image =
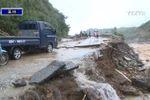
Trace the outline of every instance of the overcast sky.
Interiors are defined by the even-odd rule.
[[[117,27],[129,27],[138,26],[149,20],[150,20],[150,1],[148,0],[49,0],[55,8],[56,8],[65,15],[68,16],[68,19],[66,19],[66,23],[70,25],[71,27],[69,34],[73,34],[81,32],[79,31],[81,30],[85,30],[91,28],[112,28],[116,26]],[[134,12],[131,14],[132,13],[129,14],[130,11]],[[141,11],[139,12],[135,13],[137,12],[135,11]],[[138,14],[136,15],[131,15],[133,14]],[[140,15],[143,14],[144,12],[144,15]]]

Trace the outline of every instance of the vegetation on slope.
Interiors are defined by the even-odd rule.
[[[23,16],[0,16],[0,29],[6,32],[7,32],[12,35],[17,35],[18,30],[18,25],[21,21],[26,20],[39,20],[49,22],[57,31],[57,36],[60,37],[64,37],[68,36],[69,27],[70,26],[65,23],[66,16],[65,16],[52,6],[52,4],[47,0],[0,0],[0,8],[4,8],[5,7],[9,8],[12,7],[23,8],[24,12],[23,11]]]

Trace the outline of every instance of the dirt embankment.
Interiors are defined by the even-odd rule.
[[[107,82],[113,86],[117,91],[117,92],[120,96],[127,95],[138,95],[140,91],[133,86],[132,85],[132,78],[137,75],[144,75],[144,73],[142,70],[141,72],[137,70],[143,65],[143,64],[136,53],[126,44],[123,42],[117,42],[115,43],[109,43],[106,47],[105,45],[105,49],[102,49],[101,52],[103,56],[101,57],[96,61],[98,65],[97,67],[100,67],[102,70],[102,72]]]

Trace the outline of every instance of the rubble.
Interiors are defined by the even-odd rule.
[[[132,82],[133,80],[130,78],[136,75],[142,75],[146,74],[142,71],[143,69],[142,65],[143,66],[144,65],[141,60],[140,60],[138,55],[134,52],[132,48],[129,47],[129,45],[122,41],[116,41],[114,42],[109,42],[101,45],[100,53],[102,56],[97,59],[99,60],[96,60],[97,65],[97,69],[98,68],[102,69],[102,73],[105,77],[106,81],[107,82],[113,86],[117,91],[117,93],[121,96],[122,94],[127,95],[139,95],[138,89],[135,87],[131,85],[133,85]],[[138,70],[141,68],[141,71]],[[133,83],[135,82],[136,84],[135,80]]]
[[[125,87],[121,87],[119,88],[120,92],[121,92],[125,95],[133,95],[131,96],[135,95],[139,95],[138,91],[137,90],[137,89],[132,86],[123,86]]]
[[[33,76],[31,78],[30,83],[35,83],[39,84],[44,82],[45,80],[50,78],[54,76],[55,76],[56,73],[60,70],[65,67],[65,63],[63,62],[58,61],[54,61],[51,63],[46,67],[33,74]]]
[[[30,89],[23,94],[21,94],[21,95],[17,97],[17,99],[22,100],[82,100],[83,96],[84,96],[84,92],[79,88],[73,76],[67,75],[69,76],[66,76],[62,78],[58,77],[53,80],[54,81],[49,81],[44,83],[41,85],[36,85],[35,88]],[[88,98],[84,99],[87,100],[87,99]]]
[[[16,87],[20,87],[28,85],[27,84],[27,80],[25,79],[19,79],[15,80],[12,84]]]
[[[133,78],[132,79],[132,85],[146,90],[150,91],[150,78],[148,77],[141,78],[135,77]]]
[[[66,73],[79,67],[79,66],[70,61],[65,62],[54,60],[56,61],[54,61],[48,65],[48,66],[43,69],[40,70],[34,74],[33,75],[31,78],[30,84],[31,83],[35,83],[40,84],[47,80],[51,78],[62,74],[66,74]]]
[[[147,69],[142,66],[144,65],[142,62],[139,58],[138,53],[137,55],[129,45],[122,41],[109,42],[107,41],[109,43],[101,44],[100,46],[100,50],[95,52],[89,56],[93,56],[91,57],[84,58],[81,65],[77,65],[72,62],[69,61],[65,62],[56,61],[52,63],[44,69],[41,70],[33,75],[31,78],[31,82],[34,83],[44,83],[41,85],[36,85],[35,89],[31,89],[30,91],[25,92],[25,94],[20,96],[21,100],[29,100],[24,98],[32,98],[31,100],[37,99],[42,100],[97,100],[121,100],[119,99],[125,96],[123,95],[141,95],[144,90],[150,90],[150,79],[146,77],[145,71],[146,72],[147,70],[147,76],[149,72],[149,68],[147,66]],[[58,76],[54,78],[53,77],[52,81],[44,81],[48,79],[55,76]],[[65,73],[69,73],[68,74],[62,77],[60,75]],[[73,69],[78,69],[73,72],[71,72],[71,70],[75,70]],[[134,77],[138,75],[141,77]],[[43,74],[44,74],[44,78],[42,75]]]

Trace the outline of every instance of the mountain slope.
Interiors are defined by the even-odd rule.
[[[140,26],[136,31],[137,34],[150,34],[150,21],[149,21],[145,23]]]

